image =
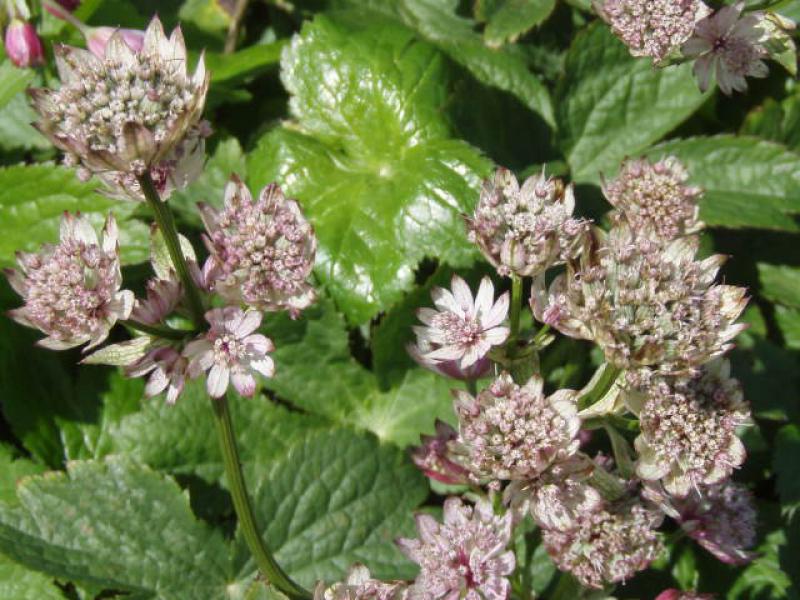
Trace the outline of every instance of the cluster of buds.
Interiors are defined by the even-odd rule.
[[[734,91],[744,92],[747,88],[746,77],[764,78],[768,75],[767,59],[773,59],[784,65],[791,74],[796,74],[795,46],[791,34],[795,26],[789,19],[771,12],[757,11],[745,12],[745,2],[739,1],[714,11],[700,0],[594,0],[595,10],[610,26],[615,35],[627,46],[633,56],[652,58],[657,66],[664,66],[678,62],[694,61],[694,69],[701,90],[706,92],[714,76],[720,89],[728,96]]]
[[[7,17],[9,21],[5,28],[3,39],[5,53],[9,59],[18,68],[30,68],[45,65],[45,53],[43,44],[31,19],[31,13],[26,0],[6,0],[5,5],[5,14],[0,14],[0,27]]]
[[[316,239],[296,200],[286,199],[276,185],[267,186],[254,203],[246,186],[234,175],[226,188],[222,211],[203,206],[210,255],[201,269],[189,240],[177,234],[170,219],[159,219],[152,236],[152,261],[155,277],[147,283],[146,298],[137,299],[122,287],[117,227],[110,215],[100,237],[85,216],[64,215],[59,245],[45,245],[39,253],[18,253],[19,270],[6,271],[12,287],[24,298],[24,306],[11,312],[13,318],[46,334],[40,345],[59,350],[87,344],[86,350],[100,345],[119,321],[143,336],[95,350],[83,362],[119,365],[129,377],[147,377],[146,396],[165,393],[168,404],[177,402],[187,379],[205,376],[208,395],[219,399],[231,384],[243,397],[255,394],[258,376],[273,376],[272,341],[258,331],[265,311],[288,310],[294,317],[316,298],[307,281],[315,259]],[[209,81],[201,55],[194,76],[187,76],[187,52],[179,28],[168,39],[156,17],[142,34],[107,29],[105,39],[87,37],[90,51],[65,46],[56,48],[58,69],[62,79],[60,88],[32,90],[33,104],[40,116],[39,129],[67,154],[67,164],[80,165],[79,176],[97,175],[112,196],[150,202],[158,218],[169,192],[185,185],[201,171],[205,159],[204,140],[210,131],[201,118]],[[67,6],[58,15],[69,20]]]

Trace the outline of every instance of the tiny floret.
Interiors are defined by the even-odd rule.
[[[410,590],[410,599],[433,600],[462,597],[471,600],[507,600],[510,593],[509,577],[515,569],[514,552],[505,549],[511,540],[512,516],[510,512],[501,517],[494,514],[490,501],[482,499],[474,507],[464,504],[459,498],[451,497],[444,502],[444,522],[440,524],[430,515],[420,514],[416,517],[419,539],[399,539],[397,543],[405,555],[420,566],[420,572]]]
[[[241,396],[250,397],[255,394],[256,382],[252,372],[258,372],[265,377],[271,377],[274,373],[274,361],[266,354],[275,349],[272,341],[262,334],[254,333],[261,324],[262,316],[260,312],[251,309],[244,311],[237,307],[232,306],[209,310],[205,316],[210,326],[209,331],[186,345],[182,354],[189,360],[188,373],[193,379],[207,371],[207,392],[213,398],[218,398],[224,395],[230,381]]]
[[[58,90],[42,88],[31,91],[34,107],[39,114],[38,129],[67,154],[68,163],[82,165],[89,174],[116,171],[141,175],[167,157],[200,120],[210,79],[201,56],[193,76],[188,76],[186,49],[180,29],[176,27],[170,38],[166,37],[159,19],[155,17],[146,29],[142,49],[137,52],[131,49],[121,31],[116,31],[109,39],[101,58],[86,50],[65,46],[55,46],[56,62],[62,85]]]
[[[45,245],[39,253],[18,253],[17,258],[21,270],[6,269],[6,274],[13,289],[22,296],[25,302],[24,306],[9,313],[18,323],[39,329],[48,336],[38,344],[51,349],[68,349],[89,342],[86,350],[96,346],[106,339],[110,330],[118,320],[128,319],[133,307],[134,297],[132,292],[120,289],[122,282],[120,267],[117,225],[112,215],[108,216],[100,239],[86,216],[65,213],[61,222],[59,245]]]
[[[316,297],[314,289],[307,280],[313,268],[317,243],[313,229],[304,216],[297,201],[285,198],[279,186],[271,184],[264,188],[255,202],[248,189],[238,178],[233,177],[226,187],[224,207],[219,211],[205,205],[200,206],[207,232],[206,243],[211,254],[204,270],[209,280],[214,282],[214,290],[230,302],[243,302],[260,310],[289,310],[293,317],[313,303]]]
[[[187,372],[188,361],[180,352],[169,346],[156,346],[140,359],[125,368],[125,375],[129,377],[141,377],[149,374],[148,380],[145,386],[145,396],[149,398],[166,391],[166,402],[173,406],[184,389]]]
[[[610,25],[614,33],[629,49],[631,54],[638,57],[649,56],[657,62],[661,62],[680,47],[691,35],[697,22],[711,12],[704,3],[698,0],[595,0],[594,4],[600,14]]]
[[[470,240],[477,244],[487,259],[498,271],[500,275],[534,276],[570,258],[580,245],[580,239],[588,225],[586,221],[572,218],[575,202],[572,186],[565,186],[559,179],[547,178],[544,174],[531,176],[520,186],[515,176],[508,169],[499,168],[493,177],[484,183],[474,216],[467,219]]]
[[[598,510],[582,515],[575,528],[568,530],[543,529],[543,541],[549,554],[558,568],[571,573],[584,586],[598,589],[609,583],[623,582],[646,568],[660,554],[662,547],[654,527],[659,523],[659,518],[638,503],[631,506],[625,505]]]
[[[607,199],[617,210],[613,216],[616,221],[624,218],[633,230],[649,234],[652,239],[670,241],[684,235],[698,231],[703,226],[698,217],[699,212],[698,199],[701,193],[701,188],[685,185],[689,174],[677,158],[671,156],[653,163],[644,158],[624,162],[616,179],[604,183],[603,190]]]
[[[696,58],[694,69],[701,90],[705,91],[709,88],[712,74],[716,75],[717,84],[726,95],[731,95],[734,90],[744,92],[747,88],[746,77],[764,78],[768,75],[769,70],[764,60],[770,55],[761,42],[765,32],[762,28],[763,13],[751,13],[743,16],[744,1],[737,4],[723,7],[711,16],[704,19],[698,24],[692,37],[683,47],[683,52],[687,57]]]
[[[737,428],[747,422],[749,413],[739,382],[729,377],[730,366],[726,361],[718,360],[708,364],[697,376],[672,380],[658,378],[649,385],[646,391],[646,399],[639,414],[641,433],[634,443],[638,452],[637,473],[644,480],[661,480],[667,492],[673,496],[686,497],[691,490],[720,483],[730,476],[733,469],[741,465],[745,458],[745,447],[736,434]]]
[[[485,390],[475,398],[463,391],[456,391],[455,409],[460,421],[460,443],[464,446],[470,470],[492,479],[507,480],[532,479],[539,475],[555,461],[567,459],[577,451],[580,444],[577,438],[581,423],[577,413],[576,393],[571,390],[560,390],[550,396],[544,396],[542,377],[534,374],[524,386],[516,385],[509,373],[503,373]]]
[[[507,316],[509,305],[509,295],[506,291],[494,302],[494,287],[488,276],[482,279],[477,295],[474,299],[467,283],[458,276],[453,276],[450,290],[437,287],[431,292],[436,309],[422,308],[417,311],[417,316],[424,325],[413,327],[417,340],[415,346],[411,346],[409,351],[422,365],[434,370],[443,370],[448,373],[461,374],[464,379],[476,376],[476,371],[485,371],[480,362],[492,348],[505,342],[509,334],[509,328],[501,325]]]
[[[176,278],[166,279],[153,278],[147,282],[146,299],[137,299],[130,317],[134,321],[149,325],[156,325],[163,322],[166,317],[173,313],[182,297],[182,286]]]

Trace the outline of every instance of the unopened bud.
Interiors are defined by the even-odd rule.
[[[33,25],[19,19],[14,19],[6,29],[5,38],[5,50],[12,63],[18,67],[25,68],[44,65],[44,49]]]
[[[87,42],[87,46],[91,53],[99,58],[103,58],[105,54],[105,49],[110,39],[115,32],[119,32],[126,45],[134,52],[140,52],[144,43],[144,31],[139,30],[108,27],[97,27],[88,29],[84,32]]]

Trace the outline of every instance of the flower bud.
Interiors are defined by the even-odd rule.
[[[118,32],[120,36],[125,43],[132,51],[136,53],[140,52],[143,47],[145,32],[140,30],[108,27],[88,28],[84,33],[86,38],[87,46],[91,53],[102,59],[105,55],[106,46],[113,35]]]
[[[15,18],[7,28],[5,34],[5,49],[8,56],[15,66],[22,68],[44,65],[44,50],[40,39],[37,34],[34,26],[30,23]]]

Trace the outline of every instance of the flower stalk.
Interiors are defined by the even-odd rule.
[[[512,288],[510,320],[511,330],[510,339],[513,345],[519,336],[520,328],[520,319],[522,303],[523,282],[520,276],[514,274],[511,276],[512,282]]]
[[[192,318],[196,326],[201,326],[204,322],[204,310],[203,303],[195,282],[191,275],[190,271],[181,247],[173,217],[170,209],[161,199],[150,174],[146,172],[137,178],[144,196],[153,211],[155,220],[164,238],[169,254],[178,276],[185,290]]]
[[[247,491],[242,470],[226,396],[216,399],[211,399],[215,423],[222,452],[226,477],[240,527],[248,547],[255,560],[259,570],[266,580],[294,600],[307,600],[311,598],[311,594],[291,579],[278,564],[257,529],[251,501]]]
[[[127,320],[124,324],[131,329],[153,336],[178,341],[182,341],[192,332],[184,331],[165,326],[145,324],[134,320]]]

